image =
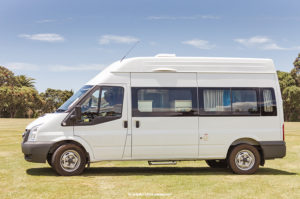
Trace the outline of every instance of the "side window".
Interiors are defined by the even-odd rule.
[[[78,125],[86,125],[97,124],[114,120],[119,119],[122,115],[122,108],[123,104],[124,90],[122,87],[108,86],[104,86],[97,89],[90,93],[88,97],[81,103],[81,121],[78,121]]]
[[[149,117],[157,116],[155,117],[164,116],[192,116],[197,115],[197,92],[196,88],[132,88],[132,98],[133,116]]]
[[[81,107],[81,111],[83,115],[85,115],[91,113],[97,114],[98,112],[99,96],[99,89],[96,90],[82,103]]]
[[[215,89],[203,89],[203,93],[202,91],[203,96],[203,100],[202,111],[209,113],[212,112],[221,112],[226,113],[231,112],[231,104],[230,89],[225,89],[217,88]]]
[[[258,94],[256,89],[237,89],[233,88],[232,91],[232,110],[233,114],[243,114],[248,115],[255,114],[259,114],[258,103]]]
[[[254,88],[199,88],[199,99],[200,115],[224,116],[241,115],[259,115],[260,112],[258,104],[258,89]]]
[[[122,113],[123,97],[124,93],[124,89],[121,87],[102,87],[101,91],[100,110],[100,116],[104,117],[111,116],[117,116],[121,117]]]
[[[261,96],[261,102],[262,110],[261,112],[262,116],[276,116],[277,114],[277,110],[275,96],[274,89],[272,88],[262,88],[261,90],[260,88]]]

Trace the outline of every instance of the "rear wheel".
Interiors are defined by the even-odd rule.
[[[47,162],[52,168],[52,154],[48,154],[47,158]]]
[[[227,168],[228,166],[227,161],[225,160],[206,160],[207,165],[212,168]]]
[[[52,167],[59,175],[68,176],[78,175],[82,173],[85,168],[86,162],[86,157],[84,152],[82,148],[76,145],[72,144],[67,144],[60,146],[53,154],[51,163]]]
[[[240,144],[242,145],[237,145],[231,152],[229,156],[229,165],[232,171],[237,174],[252,174],[256,172],[259,167],[260,159],[260,155],[258,151],[254,146],[247,144]]]

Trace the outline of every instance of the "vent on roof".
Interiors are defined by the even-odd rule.
[[[176,57],[176,54],[158,54],[156,55],[154,56],[156,57]]]

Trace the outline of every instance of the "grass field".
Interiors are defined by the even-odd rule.
[[[255,175],[242,176],[233,174],[227,170],[223,169],[212,169],[207,167],[204,161],[179,162],[176,166],[148,166],[147,162],[105,162],[92,164],[90,169],[86,170],[81,176],[69,177],[65,177],[57,176],[51,168],[46,164],[29,163],[24,160],[20,145],[21,139],[21,133],[30,120],[26,119],[0,119],[0,198],[24,198],[28,199],[37,198],[53,198],[57,199],[68,198],[139,198],[228,198],[300,198],[300,123],[286,123],[287,156],[283,159],[279,159],[267,161],[264,167],[261,167]]]

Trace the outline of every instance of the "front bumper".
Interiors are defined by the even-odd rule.
[[[286,153],[286,145],[285,141],[262,141],[260,142],[259,142],[261,147],[262,147],[264,158],[264,159],[268,160],[267,159],[281,158],[285,157]]]
[[[50,149],[54,142],[30,142],[26,141],[28,142],[23,142],[21,145],[25,160],[29,161],[30,162],[45,163],[47,158],[48,153]]]

